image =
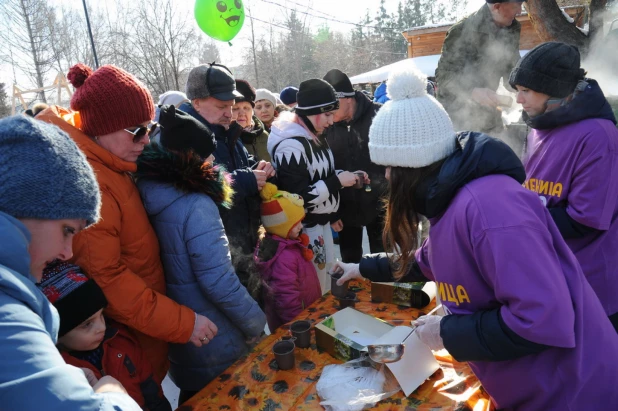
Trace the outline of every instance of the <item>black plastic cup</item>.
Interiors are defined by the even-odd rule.
[[[337,298],[337,299],[339,303],[339,309],[343,309],[349,307],[355,307],[355,304],[357,300],[356,297],[356,293],[351,291],[350,291],[346,293],[344,297]]]
[[[356,189],[360,189],[364,187],[365,183],[364,173],[360,172],[356,172],[353,174],[355,174],[357,178],[355,183],[353,187]]]
[[[294,338],[296,338],[295,345],[300,348],[306,348],[310,347],[311,339],[311,322],[304,320],[300,320],[295,322],[290,326],[290,330]]]
[[[283,340],[285,341],[280,341],[274,344],[272,351],[273,351],[277,364],[280,370],[288,370],[293,368],[295,364],[294,352],[295,346],[294,342],[290,340]]]
[[[342,286],[337,285],[337,281],[342,277],[343,273],[335,273],[331,275],[331,294],[336,297],[341,298],[345,297],[348,291],[349,284],[350,280],[346,281]]]

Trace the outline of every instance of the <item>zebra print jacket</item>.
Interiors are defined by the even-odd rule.
[[[304,199],[306,216],[302,223],[307,227],[332,223],[339,219],[338,211],[340,199],[339,191],[342,187],[337,176],[343,170],[335,170],[333,155],[325,138],[321,137],[316,142],[312,133],[299,123],[298,117],[292,113],[281,113],[278,119],[273,123],[267,146],[277,173],[279,189],[298,194]]]

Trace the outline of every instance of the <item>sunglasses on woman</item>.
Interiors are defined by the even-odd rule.
[[[153,134],[157,129],[157,127],[163,127],[156,123],[151,123],[148,127],[144,126],[140,126],[133,130],[125,129],[123,130],[133,135],[133,143],[138,143],[146,135],[148,135],[149,140]]]

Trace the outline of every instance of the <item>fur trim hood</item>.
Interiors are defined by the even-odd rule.
[[[282,112],[272,125],[267,145],[267,149],[272,158],[274,158],[274,149],[280,142],[289,138],[300,137],[304,137],[309,140],[314,140],[314,135],[305,127],[299,123],[299,119],[297,115],[291,112]]]
[[[206,162],[198,155],[192,152],[184,153],[167,150],[156,142],[147,145],[137,161],[137,170],[134,176],[138,182],[142,180],[149,180],[160,184],[171,185],[181,193],[199,193],[208,195],[219,207],[231,208],[233,192],[231,185],[231,178],[222,166],[214,166],[210,163]]]

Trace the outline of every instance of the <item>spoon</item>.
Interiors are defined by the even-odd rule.
[[[377,363],[385,364],[399,361],[403,356],[405,348],[405,342],[412,334],[416,328],[415,326],[400,344],[385,344],[367,345],[368,354],[371,360]]]
[[[375,362],[384,364],[396,362],[400,360],[403,357],[405,348],[405,341],[413,334],[417,327],[413,327],[409,334],[405,337],[401,343],[397,344],[383,344],[367,345],[368,354],[371,360]],[[438,305],[425,315],[432,315],[440,309],[442,305]]]

